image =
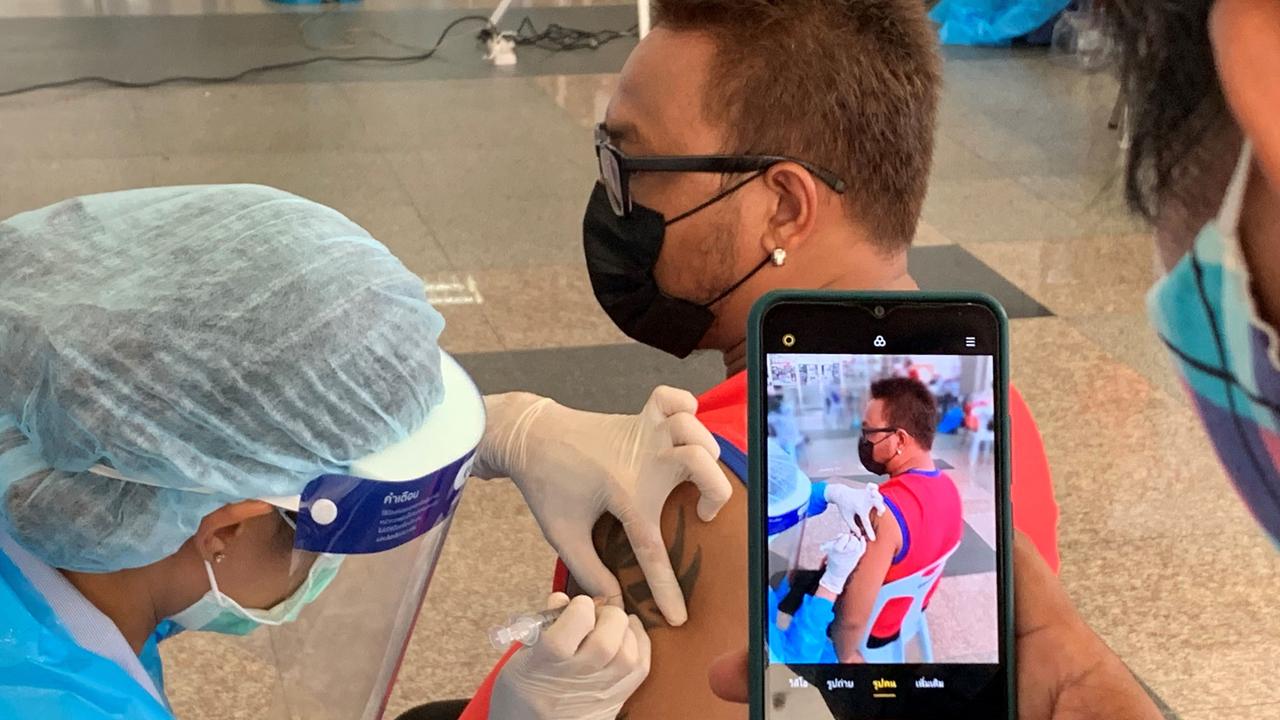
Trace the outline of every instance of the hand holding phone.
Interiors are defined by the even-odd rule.
[[[1018,533],[1014,546],[1017,654],[1020,661],[1017,674],[1019,720],[1159,720],[1164,716],[1121,661],[1084,622],[1070,602],[1065,589],[1028,538]],[[708,678],[712,691],[728,702],[747,703],[749,694],[748,650],[743,648],[720,657],[709,669]]]

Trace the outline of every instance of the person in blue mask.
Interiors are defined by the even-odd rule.
[[[0,718],[169,720],[158,643],[177,633],[201,630],[235,638],[270,695],[267,717],[380,718],[466,480],[473,475],[515,478],[554,545],[567,547],[605,511],[629,511],[639,534],[673,486],[690,479],[707,488],[700,511],[708,518],[719,508],[708,466],[727,484],[693,419],[688,394],[661,387],[637,416],[586,414],[522,392],[483,398],[462,367],[438,346],[444,321],[427,301],[422,283],[369,234],[334,210],[269,187],[236,185],[145,189],[76,198],[0,222],[0,603]],[[546,632],[564,652],[529,654],[504,679],[506,705],[489,717],[551,717],[569,701],[581,717],[610,716],[648,673],[648,640],[637,618],[582,598],[555,600],[565,610]],[[221,679],[235,693],[244,678]],[[560,502],[552,523],[546,509]]]
[[[1280,350],[1276,329],[1280,319],[1280,118],[1280,3],[1275,0],[1187,0],[1152,4],[1124,1],[1111,13],[1123,40],[1124,95],[1130,104],[1132,136],[1126,188],[1131,206],[1155,225],[1157,253],[1165,274],[1152,290],[1147,300],[1153,325],[1170,352],[1221,459],[1246,504],[1273,539],[1280,539]]]

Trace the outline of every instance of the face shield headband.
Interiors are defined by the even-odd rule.
[[[309,482],[298,496],[258,498],[281,509],[296,512],[296,551],[342,555],[372,554],[391,550],[421,537],[449,519],[459,499],[484,428],[484,405],[474,384],[454,359],[442,352],[442,372],[446,393],[445,400],[432,411],[424,425],[391,447],[353,463],[348,473],[322,475]],[[88,471],[122,481],[149,484],[145,480],[127,477],[104,465],[94,465]]]

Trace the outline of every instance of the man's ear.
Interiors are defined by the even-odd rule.
[[[252,518],[264,516],[273,512],[273,506],[261,500],[248,500],[221,507],[208,515],[202,520],[195,536],[197,550],[205,560],[211,560],[217,553],[226,553],[235,538],[243,532],[245,527],[244,523]]]
[[[906,446],[907,441],[911,439],[911,435],[906,430],[899,428],[896,432],[900,449]]]
[[[806,170],[795,162],[784,162],[775,165],[765,172],[763,179],[767,188],[774,194],[775,202],[771,203],[767,230],[762,240],[766,254],[778,247],[790,253],[795,251],[811,236],[815,226],[821,198],[817,180]]]

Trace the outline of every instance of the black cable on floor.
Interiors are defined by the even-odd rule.
[[[638,33],[638,25],[633,25],[625,31],[606,30],[598,31],[591,31],[565,27],[554,23],[550,24],[543,30],[539,31],[527,15],[518,28],[513,38],[517,45],[532,46],[555,52],[588,49],[596,49],[616,40],[627,37],[636,37]]]
[[[132,81],[100,76],[85,76],[0,91],[0,99],[40,90],[60,88],[83,84],[95,84],[121,88],[148,88],[171,84],[220,84],[236,82],[251,76],[281,70],[300,68],[322,62],[375,62],[392,64],[422,62],[433,56],[453,29],[464,22],[481,22],[489,27],[489,20],[486,16],[472,15],[456,19],[447,26],[433,46],[421,53],[399,56],[364,55],[351,56],[322,55],[303,59],[269,64],[252,67],[234,74],[222,76],[176,76],[147,81]]]

